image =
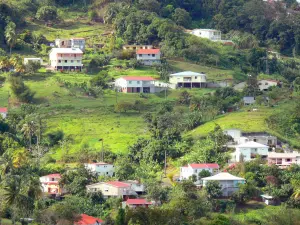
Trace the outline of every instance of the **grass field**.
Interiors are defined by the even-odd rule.
[[[72,141],[69,147],[69,153],[77,153],[83,145],[87,145],[94,151],[101,151],[101,144],[98,140],[103,137],[105,148],[117,152],[126,152],[128,145],[132,144],[140,137],[146,137],[148,134],[143,119],[143,115],[147,112],[152,112],[158,109],[160,104],[165,101],[165,93],[160,93],[147,95],[146,98],[141,98],[139,94],[131,94],[117,93],[111,90],[105,90],[104,96],[100,98],[87,97],[80,92],[71,92],[61,84],[57,78],[74,83],[88,82],[94,75],[79,73],[62,73],[46,72],[43,68],[36,75],[28,77],[24,77],[25,84],[29,86],[31,90],[35,91],[35,98],[34,102],[38,105],[38,111],[42,114],[47,125],[46,133],[48,132],[60,130],[64,131],[66,137],[70,137]],[[136,112],[118,113],[114,113],[114,106],[116,102],[124,101],[133,103],[136,100],[142,100],[145,105],[145,109],[140,113]],[[145,75],[155,75],[155,70],[146,67],[138,70],[124,70],[124,74],[140,76]],[[7,105],[8,90],[9,90],[7,82],[0,90],[0,101],[3,106]],[[201,96],[215,90],[209,89],[187,89],[194,95]],[[167,100],[176,100],[182,90],[172,90],[167,92]],[[56,148],[51,153],[54,159],[60,160],[62,154],[61,148]],[[12,95],[10,99],[12,109],[15,101]],[[116,77],[121,75],[116,73]],[[19,106],[18,103],[15,108]]]
[[[249,113],[246,107],[242,111],[234,112],[223,115],[212,121],[208,122],[203,125],[198,127],[190,132],[189,134],[196,138],[202,136],[204,136],[214,129],[216,124],[220,125],[222,129],[226,129],[235,128],[243,130],[245,132],[253,132],[268,131],[267,126],[265,120],[269,116],[274,112],[274,108],[262,107],[258,107],[258,111],[252,111],[251,108],[247,108],[250,110]]]

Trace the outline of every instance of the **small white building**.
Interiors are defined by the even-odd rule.
[[[221,31],[213,29],[195,29],[190,32],[190,33],[198,37],[204,38],[208,39],[212,41],[220,41],[222,40],[221,35]]]
[[[123,45],[123,50],[126,50],[135,51],[139,49],[153,49],[153,46],[151,45],[139,45],[134,44],[130,45]]]
[[[236,162],[240,162],[242,156],[244,161],[249,161],[256,158],[257,156],[261,156],[263,158],[267,158],[268,154],[268,151],[269,147],[265,145],[252,141],[237,145],[236,148],[235,154],[236,158]]]
[[[94,173],[95,173],[99,176],[106,176],[110,177],[114,176],[114,173],[115,169],[113,164],[109,164],[104,162],[100,162],[96,163],[88,163],[84,164],[85,168],[89,170]]]
[[[198,73],[190,71],[184,71],[186,72],[173,73],[175,74],[170,74],[169,79],[169,83],[174,85],[175,87],[180,88],[205,88],[206,86],[206,79],[207,81],[206,74],[204,73]]]
[[[66,193],[66,191],[60,186],[59,182],[61,178],[61,175],[59,174],[51,174],[44,176],[40,177],[41,186],[43,194],[44,193],[46,193],[52,195],[60,195]]]
[[[251,105],[255,104],[256,101],[255,98],[256,97],[246,96],[244,98],[243,96],[243,101],[244,105]]]
[[[243,184],[245,183],[245,179],[240,177],[234,176],[233,175],[226,172],[222,172],[217,174],[216,175],[204,178],[201,179],[203,183],[204,188],[205,187],[209,181],[217,181],[222,187],[222,195],[228,197],[226,196],[230,196],[235,192],[239,190],[239,184]]]
[[[42,64],[43,62],[42,58],[24,58],[24,65],[26,65],[30,62],[34,62],[37,63]]]
[[[137,60],[141,62],[143,65],[147,65],[150,66],[156,63],[161,63],[161,53],[160,49],[138,49],[136,53],[137,57]]]
[[[119,92],[130,93],[155,93],[155,79],[151,77],[131,76],[126,76],[116,79],[115,84],[115,86]]]
[[[277,86],[279,82],[275,80],[260,80],[259,79],[258,84],[260,91],[267,91],[270,87]]]
[[[8,109],[4,107],[2,108],[0,108],[0,113],[3,119],[5,119],[6,118],[8,113]]]
[[[49,54],[50,66],[55,70],[64,70],[81,71],[81,70],[83,66],[82,62],[83,52],[78,48],[52,48]]]
[[[180,180],[187,180],[194,175],[198,178],[198,174],[202,171],[205,170],[209,172],[211,173],[209,174],[214,174],[218,172],[219,170],[219,165],[215,163],[206,163],[204,164],[189,164],[183,167],[180,167]]]

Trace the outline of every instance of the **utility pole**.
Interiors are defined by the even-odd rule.
[[[100,156],[102,162],[104,162],[104,140],[105,139],[101,138],[98,140],[102,142],[101,155],[100,154],[101,158]]]

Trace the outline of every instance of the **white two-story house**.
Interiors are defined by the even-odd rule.
[[[52,48],[49,54],[49,59],[51,68],[55,70],[66,70],[77,71],[81,71],[83,66],[82,62],[83,52],[78,48]]]
[[[155,79],[154,79],[151,77],[127,76],[126,76],[116,79],[115,84],[116,89],[120,92],[129,93],[154,93],[155,91]]]
[[[40,177],[41,186],[43,194],[44,193],[46,193],[52,195],[60,195],[65,193],[65,190],[60,186],[59,182],[61,178],[61,175],[59,174],[51,174],[44,176]]]
[[[195,164],[194,162],[193,164],[189,164],[180,168],[180,180],[187,180],[194,175],[198,178],[199,173],[204,170],[208,171],[212,175],[218,172],[219,170],[219,165],[215,163]]]
[[[212,41],[221,41],[221,31],[213,29],[195,29],[190,32],[190,33],[198,37],[205,38],[206,38]]]
[[[249,161],[256,158],[257,156],[261,156],[261,158],[266,159],[268,155],[269,146],[265,145],[252,141],[250,141],[236,146],[235,156],[236,160],[236,162],[240,162],[242,157],[243,159],[243,161]]]
[[[141,62],[144,65],[148,65],[150,66],[156,63],[160,63],[161,61],[161,53],[160,49],[138,49],[136,53],[137,57],[137,60]]]
[[[111,177],[115,175],[114,174],[115,169],[113,164],[109,164],[104,162],[100,162],[96,163],[88,163],[84,164],[85,168],[89,170],[94,173],[95,173],[99,176],[107,176]]]
[[[239,190],[239,184],[243,184],[245,183],[245,179],[243,178],[234,176],[226,172],[222,172],[213,176],[202,178],[203,186],[205,187],[209,181],[216,181],[221,185],[222,189],[222,195],[228,197],[226,196],[231,196],[234,192]]]
[[[182,72],[171,74],[170,73],[169,79],[169,83],[173,85],[177,88],[202,88],[206,87],[206,74],[202,73],[198,73],[189,71],[184,71],[186,72]]]

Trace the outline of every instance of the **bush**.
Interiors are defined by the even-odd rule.
[[[90,11],[88,14],[88,16],[91,21],[95,21],[96,20],[98,16],[96,11],[92,10],[94,11]]]
[[[115,107],[115,111],[118,112],[126,112],[133,109],[133,104],[132,104],[128,102],[120,102],[116,104]]]
[[[57,8],[53,6],[44,6],[40,8],[39,8],[36,14],[36,18],[39,20],[41,20],[46,22],[47,21],[54,21],[58,19],[58,17]]]
[[[13,93],[20,101],[28,103],[32,101],[35,94],[35,92],[32,92],[29,88],[29,87],[25,85],[21,77],[19,76],[12,76],[14,75],[10,76],[10,80],[11,88]]]
[[[41,66],[40,62],[29,61],[25,66],[25,72],[31,74],[32,74],[38,71],[41,67]]]
[[[64,132],[60,130],[56,131],[53,131],[55,132],[49,133],[47,134],[49,145],[49,146],[53,146],[59,143],[59,141],[63,140],[64,136]]]

